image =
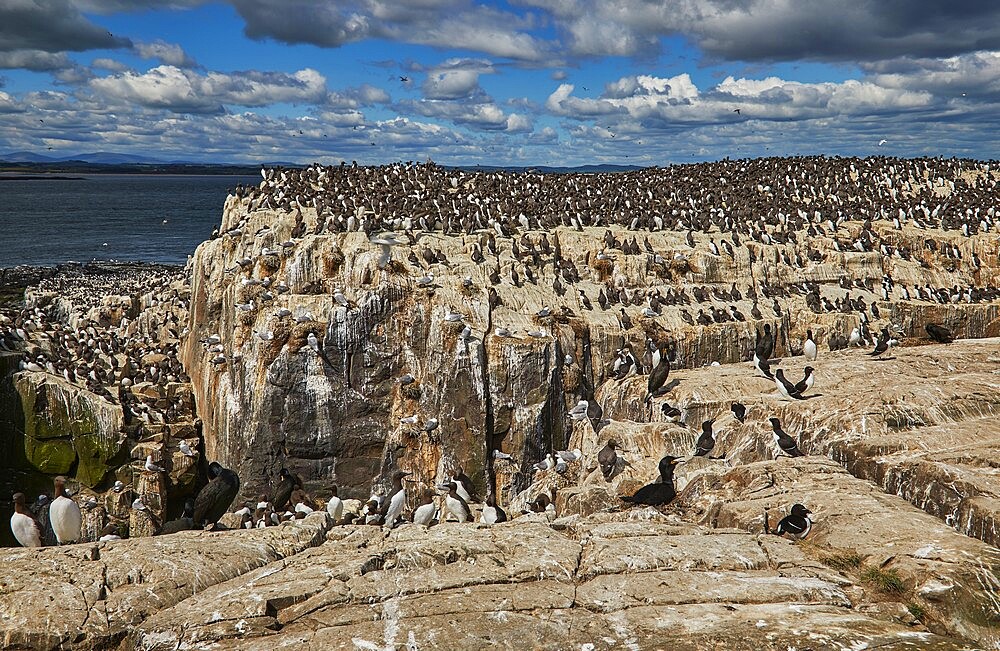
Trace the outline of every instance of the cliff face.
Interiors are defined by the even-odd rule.
[[[395,246],[386,269],[378,268],[379,249],[361,232],[312,234],[319,218],[311,207],[294,213],[249,209],[248,200],[229,199],[221,230],[240,230],[201,244],[193,259],[190,331],[182,352],[206,427],[206,456],[241,470],[248,496],[268,487],[285,464],[320,492],[333,480],[360,498],[389,467],[410,468],[425,485],[452,473],[459,464],[484,489],[494,448],[513,454],[518,463],[497,468],[497,490],[507,499],[530,483],[530,466],[551,451],[569,446],[571,424],[565,413],[581,398],[597,397],[613,417],[647,422],[657,416],[642,405],[645,378],[626,380],[628,391],[609,378],[616,351],[630,343],[640,359],[648,338],[674,344],[679,368],[745,361],[752,355],[755,330],[769,323],[777,334],[775,357],[799,354],[808,328],[812,330],[824,355],[831,337],[845,337],[861,323],[856,310],[814,312],[801,286],[813,282],[826,300],[861,299],[878,310],[880,318],[869,317],[871,330],[894,323],[906,346],[927,341],[923,326],[939,322],[964,339],[1000,335],[997,303],[903,301],[897,288],[885,301],[879,284],[890,276],[898,287],[963,287],[989,285],[998,268],[998,240],[989,233],[972,236],[877,222],[871,227],[884,242],[914,251],[909,260],[873,252],[837,251],[833,237],[815,236],[784,244],[743,243],[732,256],[711,254],[709,241],[721,236],[695,233],[692,248],[683,232],[639,232],[659,257],[606,249],[607,231],[621,242],[637,234],[617,227],[528,231],[512,239],[497,238],[497,254],[478,264],[471,258],[486,236],[422,233],[414,245]],[[553,253],[528,257],[523,236],[536,247],[544,234],[578,270],[580,281],[556,291]],[[658,317],[643,317],[644,298],[650,290],[688,292],[689,304],[661,304]],[[686,323],[682,314],[732,306],[747,319],[704,325]],[[612,287],[639,298],[625,309],[633,325],[623,328],[621,303],[602,309],[597,298]],[[691,300],[691,287],[729,291],[734,282],[742,300]],[[220,335],[227,361],[217,365],[201,340]],[[925,239],[962,251],[962,262],[929,250]],[[323,342],[324,360],[305,343],[311,331]],[[857,236],[864,225],[846,220],[839,230]],[[761,318],[755,319],[749,293],[756,291]],[[417,414],[417,425],[401,425],[400,418]],[[461,322],[446,321],[448,312],[462,313]],[[302,222],[306,232],[293,240],[292,231]],[[423,424],[436,417],[438,428],[427,432]],[[417,380],[407,386],[398,381],[407,373]],[[432,274],[434,281],[422,287],[416,280]],[[349,303],[343,306],[334,298],[338,289]],[[281,251],[261,256],[264,247]],[[700,378],[711,385],[711,371]],[[753,399],[749,387],[740,396]]]

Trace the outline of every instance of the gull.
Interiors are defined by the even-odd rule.
[[[425,431],[430,432],[438,427],[439,422],[436,418],[432,418],[425,422],[424,429]]]
[[[274,339],[274,332],[269,330],[265,332],[261,331],[255,331],[256,336],[262,341],[270,341]]]
[[[425,287],[430,286],[434,281],[434,276],[433,272],[428,272],[428,274],[419,278],[418,278],[416,282],[418,286]]]
[[[325,354],[320,345],[318,338],[314,332],[310,331],[307,337],[307,343],[310,348],[319,355],[325,363],[333,368],[333,364]]]
[[[290,316],[292,314],[290,310],[286,308],[280,308],[276,313],[275,311],[275,315],[278,319],[283,318]]]
[[[589,404],[587,400],[580,400],[575,407],[573,407],[567,414],[574,420],[582,420],[586,418]]]
[[[548,306],[544,306],[541,310],[536,313],[537,316],[543,318],[548,316],[551,314],[551,310]]]
[[[535,331],[529,331],[527,334],[532,337],[538,338],[542,338],[546,336],[545,332],[541,330],[537,330]]]
[[[418,415],[415,414],[408,417],[401,418],[400,421],[403,424],[408,424],[412,425],[417,423],[419,419]]]
[[[281,254],[278,250],[269,248],[265,246],[261,251],[261,256],[267,257],[272,255],[277,256]]]
[[[499,460],[513,460],[512,455],[504,453],[499,450],[494,450],[493,455],[494,459]]]
[[[123,491],[126,485],[120,480],[116,480],[112,488],[113,492],[119,493]]]
[[[186,441],[182,439],[180,442],[178,447],[180,452],[184,455],[188,457],[193,457],[197,454],[190,447]]]
[[[142,502],[141,498],[136,498],[132,504],[132,508],[138,511],[144,511],[147,509],[146,505]]]
[[[248,312],[254,310],[254,305],[253,300],[248,301],[250,302],[244,304],[238,303],[236,304],[236,308],[241,311]]]
[[[163,472],[165,469],[157,465],[153,461],[153,455],[151,454],[146,457],[145,468],[146,470],[152,472]]]
[[[882,139],[878,142],[878,146],[880,146],[884,145],[887,141],[886,139]]]
[[[533,468],[537,471],[545,471],[553,468],[556,464],[552,454],[551,453],[546,456],[544,460],[538,463],[534,464]]]
[[[400,384],[404,386],[408,385],[416,381],[414,376],[408,373],[399,378]]]
[[[337,303],[344,307],[348,307],[350,303],[340,288],[336,288],[333,295]]]
[[[458,322],[463,321],[464,317],[461,313],[449,311],[444,318],[446,322]]]
[[[576,448],[571,451],[557,451],[556,456],[563,461],[568,463],[578,461],[582,456],[582,451],[578,448]]]
[[[504,327],[499,327],[496,332],[497,336],[508,338],[513,336],[513,332],[508,329]]]
[[[383,270],[386,266],[391,256],[391,247],[406,243],[400,240],[398,235],[394,233],[389,232],[378,235],[373,235],[370,239],[370,243],[381,246],[381,254],[378,260],[378,268]]]
[[[316,321],[313,315],[310,311],[306,311],[295,318],[297,323],[304,323],[312,321]]]

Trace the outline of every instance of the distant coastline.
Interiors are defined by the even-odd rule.
[[[0,178],[4,179],[33,180],[37,179],[52,180],[80,179],[79,174],[132,175],[222,176],[259,175],[260,166],[217,165],[199,164],[135,164],[131,163],[115,164],[90,163],[84,162],[46,163],[8,162],[0,161]]]
[[[32,174],[6,173],[0,172],[0,181],[25,180],[85,180],[85,178],[80,176],[70,176],[51,174]]]

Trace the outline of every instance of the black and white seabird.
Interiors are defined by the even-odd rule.
[[[40,524],[26,507],[26,501],[24,493],[15,493],[12,498],[14,510],[10,520],[11,531],[19,544],[25,547],[39,547],[43,546],[42,540],[43,532]]]
[[[769,420],[772,426],[775,441],[781,451],[792,457],[796,457],[805,456],[797,447],[795,440],[791,436],[784,432],[781,427],[779,419],[772,416]]]
[[[508,518],[504,510],[496,504],[494,495],[489,495],[483,507],[481,518],[481,522],[490,525],[506,522]]]
[[[649,374],[647,386],[647,394],[645,398],[645,402],[649,402],[664,385],[669,375],[670,367],[669,355],[667,355],[663,344],[661,343],[659,350],[659,359],[658,363]]]
[[[617,443],[614,439],[610,439],[598,454],[598,462],[605,480],[610,480],[614,473],[618,463],[618,456],[616,451]]]
[[[649,484],[641,488],[632,496],[622,496],[621,499],[627,503],[657,506],[665,505],[674,499],[676,493],[673,482],[674,467],[683,460],[669,455],[662,458],[658,465],[660,476],[660,482]]]
[[[434,517],[437,510],[437,506],[434,502],[434,492],[428,488],[422,491],[419,504],[412,514],[412,523],[430,527],[433,523]]]
[[[880,358],[889,350],[889,340],[890,338],[887,327],[883,327],[876,342],[875,349],[871,352],[867,353],[868,356]]]
[[[716,442],[713,433],[713,426],[714,420],[705,420],[702,425],[702,433],[696,443],[696,448],[693,456],[698,457],[703,456],[707,456],[714,448]]]
[[[454,479],[458,484],[459,494],[469,503],[477,503],[481,501],[476,493],[474,485],[470,477],[464,473],[464,469],[460,466],[456,468],[456,472]]]
[[[813,366],[806,366],[804,370],[804,376],[802,380],[796,384],[794,388],[797,394],[802,395],[812,387],[815,379]]]
[[[240,482],[238,475],[233,471],[224,467],[214,460],[209,467],[210,482],[200,490],[195,500],[194,521],[196,528],[215,524],[231,505],[239,490]]]
[[[445,506],[448,512],[457,519],[459,523],[464,523],[472,520],[473,518],[471,510],[467,502],[458,494],[456,482],[452,481],[439,487],[440,490],[447,491],[445,498]]]
[[[407,471],[398,470],[393,473],[391,478],[392,486],[389,493],[382,503],[379,513],[382,525],[392,528],[401,516],[406,502],[406,496],[405,491],[402,485],[403,478],[412,474]]]
[[[803,539],[810,533],[812,522],[808,516],[812,513],[804,505],[796,503],[791,507],[790,514],[781,520],[776,528],[773,532],[769,531],[768,513],[765,509],[764,521],[766,533],[772,533],[779,536],[787,534],[798,539]]]
[[[803,354],[808,361],[815,361],[818,353],[817,346],[812,333],[811,329],[807,329],[807,337],[803,345]]]
[[[338,495],[338,487],[335,483],[331,488],[332,494],[326,505],[326,509],[334,524],[339,523],[343,515],[344,504],[342,499]]]
[[[73,500],[66,496],[65,486],[66,480],[64,476],[57,476],[54,481],[54,498],[49,507],[49,517],[53,531],[59,544],[75,542],[81,538],[82,513],[79,507]]]
[[[782,368],[775,371],[775,384],[778,391],[784,398],[802,400],[805,399],[796,391],[796,387],[785,378]]]
[[[738,402],[734,402],[731,406],[731,410],[735,418],[741,423],[745,422],[747,411],[746,406]]]

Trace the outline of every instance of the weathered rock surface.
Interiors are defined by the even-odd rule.
[[[272,483],[283,465],[295,470],[318,493],[334,480],[353,497],[367,497],[373,477],[382,478],[388,468],[405,467],[428,485],[462,465],[482,490],[490,473],[489,451],[498,447],[514,455],[518,463],[498,469],[497,489],[508,498],[530,482],[530,465],[569,442],[570,424],[565,411],[582,398],[602,394],[617,350],[629,342],[641,357],[647,338],[676,343],[679,367],[695,367],[712,362],[731,363],[750,359],[755,329],[769,323],[777,332],[775,356],[799,352],[808,327],[823,347],[833,335],[847,336],[862,321],[854,309],[817,313],[808,307],[801,285],[815,282],[825,300],[860,299],[880,310],[870,327],[895,324],[908,341],[926,341],[925,324],[942,323],[964,339],[1000,335],[1000,306],[989,302],[943,304],[894,294],[883,300],[879,284],[890,276],[898,286],[964,287],[987,284],[999,268],[997,238],[988,232],[972,235],[873,221],[870,232],[884,244],[914,252],[910,258],[840,248],[863,231],[862,221],[843,221],[838,236],[815,236],[769,244],[745,239],[731,257],[709,252],[709,235],[695,231],[691,248],[683,231],[631,231],[618,227],[573,229],[558,225],[544,233],[580,273],[580,280],[556,293],[554,256],[540,253],[533,263],[516,238],[497,237],[497,253],[476,264],[471,254],[486,234],[420,233],[418,243],[393,247],[391,263],[379,270],[379,251],[362,232],[316,232],[321,221],[313,207],[276,212],[234,197],[226,204],[221,231],[231,233],[201,244],[193,258],[191,308],[184,357],[206,427],[206,454],[244,471],[245,495],[253,495]],[[661,304],[659,317],[642,317],[642,299],[649,290],[688,291],[693,286],[704,287],[711,297],[704,303]],[[703,326],[686,323],[680,310],[735,306],[747,318]],[[621,241],[639,234],[665,263],[651,255],[609,251],[599,260],[607,232]],[[620,304],[601,309],[597,295],[611,287],[641,299],[625,309],[634,325],[623,330]],[[227,358],[221,365],[200,341],[218,332]],[[326,362],[305,344],[310,331],[323,340]],[[710,298],[735,284],[745,296],[739,301]],[[756,292],[763,315],[753,319],[750,292]],[[417,426],[400,426],[400,417],[419,415]],[[408,372],[418,380],[405,388],[396,380]],[[962,253],[961,261],[941,254],[944,246]],[[461,312],[463,322],[445,322],[448,311]],[[439,428],[428,433],[421,425],[434,416]],[[415,280],[431,272],[434,281],[423,288]],[[521,232],[536,246],[543,232]],[[342,306],[333,296],[339,288],[349,303]],[[462,191],[479,192],[472,177]],[[936,241],[934,252],[924,245],[929,236]],[[588,310],[578,292],[582,291],[594,308]],[[500,301],[489,302],[489,291],[495,290]],[[551,316],[535,315],[548,306]],[[520,272],[516,286],[510,270]],[[288,291],[272,291],[287,282]]]
[[[270,528],[235,532],[184,532],[168,536],[35,549],[0,549],[0,646],[5,649],[112,649],[127,632],[157,611],[173,605],[212,586],[320,544],[329,525],[326,514],[315,514],[305,519]]]
[[[286,561],[276,562],[202,592],[147,619],[129,639],[129,644],[142,649],[406,648],[439,649],[525,648],[552,649],[672,648],[679,649],[845,648],[963,649],[958,641],[924,631],[918,624],[867,615],[852,609],[853,582],[804,554],[802,548],[790,542],[734,530],[713,530],[686,523],[649,510],[555,521],[559,529],[526,519],[490,528],[445,523],[428,529],[411,525],[386,533],[375,527],[336,527],[328,535],[328,542]]]
[[[714,456],[724,456],[730,466],[774,458],[779,453],[767,418],[778,416],[785,431],[798,441],[800,449],[810,455],[825,455],[842,462],[853,475],[872,481],[891,494],[898,494],[964,533],[995,545],[1000,544],[997,510],[1000,506],[1000,477],[996,469],[1000,453],[1000,339],[956,341],[952,344],[905,347],[893,351],[892,359],[873,361],[860,350],[822,352],[815,363],[817,381],[805,400],[785,400],[778,395],[773,382],[759,375],[749,364],[676,371],[671,377],[677,384],[664,398],[653,399],[651,407],[644,404],[645,378],[606,383],[598,393],[613,424],[602,430],[600,442],[589,427],[578,427],[571,443],[592,460],[607,437],[624,443],[630,464],[618,481],[654,478],[656,462],[664,454],[691,455],[702,421],[716,417]],[[690,428],[664,422],[660,406],[665,402],[684,409]],[[798,381],[807,362],[801,356],[782,361],[786,374]],[[749,409],[745,424],[738,423],[729,411],[732,402],[740,402]],[[684,485],[686,468],[701,469],[704,459],[678,469],[678,485]],[[648,419],[661,422],[641,424],[634,422]]]

